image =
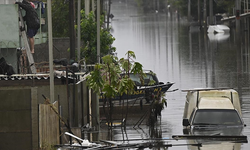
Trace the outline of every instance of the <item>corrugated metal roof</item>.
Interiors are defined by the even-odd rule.
[[[0,75],[0,80],[18,80],[35,79],[47,79],[51,76],[50,75],[49,73],[41,73],[37,74],[14,74],[10,76],[8,75]],[[58,78],[65,77],[66,77],[66,71],[55,71],[54,73],[54,77]],[[79,72],[75,73],[75,74],[77,78],[83,76],[87,74],[87,72]],[[74,75],[72,73],[68,73],[68,77],[71,78],[73,78]]]

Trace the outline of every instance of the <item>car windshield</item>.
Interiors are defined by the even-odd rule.
[[[144,77],[144,85],[149,85],[149,83],[152,79],[153,80],[155,81],[155,85],[159,84],[158,83],[158,79],[154,76],[152,74],[146,73],[146,77]],[[140,78],[140,76],[136,74],[130,74],[130,78],[134,81],[137,86],[141,86],[142,84]]]
[[[242,125],[242,122],[239,116],[239,115],[236,110],[228,109],[200,109],[198,110],[197,110],[194,116],[193,123],[193,125]]]

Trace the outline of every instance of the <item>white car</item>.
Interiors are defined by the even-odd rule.
[[[242,115],[241,111],[240,102],[238,94],[235,90],[231,89],[197,89],[193,90],[185,90],[188,92],[186,97],[186,101],[184,111],[182,125],[187,129],[191,129],[191,132],[199,134],[204,134],[208,131],[216,131],[216,133],[221,130],[220,134],[225,135],[237,134],[232,132],[231,128],[237,128],[236,132],[237,131],[241,131],[242,127],[244,127],[244,123],[242,119]],[[202,132],[197,132],[198,129]]]

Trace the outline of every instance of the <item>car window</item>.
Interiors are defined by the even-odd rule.
[[[153,80],[155,81],[155,85],[158,84],[158,79],[154,76],[152,74],[146,73],[146,77],[144,77],[144,86],[145,85],[149,85],[149,83],[152,79]],[[130,74],[130,78],[135,82],[135,85],[139,86],[143,85],[141,82],[140,77],[139,75],[135,74]]]
[[[239,116],[239,115],[236,110],[228,109],[200,109],[198,110],[197,110],[194,116],[193,123],[193,125],[242,125],[242,122]]]

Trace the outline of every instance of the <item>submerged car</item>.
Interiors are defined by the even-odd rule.
[[[150,71],[145,71],[145,76],[142,82],[140,75],[138,74],[130,74],[129,78],[130,77],[131,78],[135,85],[135,91],[130,95],[122,94],[124,95],[114,97],[112,100],[133,99],[140,98],[144,98],[148,101],[150,101],[152,92],[153,94],[162,93],[166,93],[169,89],[174,83],[169,82],[165,83],[159,81],[156,75]],[[103,101],[104,98],[102,97],[101,96],[100,101]],[[121,76],[125,76],[125,74],[121,74]]]
[[[187,92],[186,100],[183,117],[183,126],[191,130],[192,134],[199,134],[199,135],[203,134],[216,135],[216,134],[223,135],[237,135],[241,134],[242,128],[244,127],[244,123],[242,119],[242,116],[240,102],[238,94],[235,90],[231,89],[197,89],[195,90],[186,90]]]

